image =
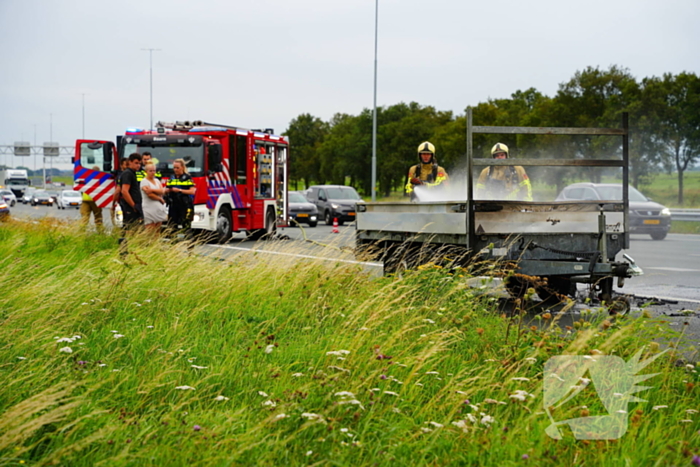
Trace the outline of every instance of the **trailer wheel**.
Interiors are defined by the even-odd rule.
[[[232,234],[232,218],[230,209],[226,206],[222,206],[219,212],[217,217],[216,228],[217,242],[221,244],[227,243],[230,239]]]
[[[547,277],[547,284],[538,286],[535,288],[538,295],[544,304],[551,305],[555,305],[563,301],[567,296],[574,297],[576,292],[576,285],[565,277],[556,277]]]

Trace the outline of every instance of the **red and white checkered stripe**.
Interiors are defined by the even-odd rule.
[[[115,184],[113,179],[106,180],[105,182],[101,183],[96,178],[84,185],[80,186],[80,191],[89,194],[100,208],[111,207],[114,198]]]

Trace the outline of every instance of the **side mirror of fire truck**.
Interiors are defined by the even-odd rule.
[[[223,171],[222,159],[221,154],[221,146],[218,144],[212,144],[207,147],[207,158],[209,173],[210,175],[214,173]]]

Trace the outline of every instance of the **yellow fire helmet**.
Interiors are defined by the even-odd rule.
[[[433,144],[427,141],[422,143],[418,146],[418,153],[426,153],[424,152],[430,153],[434,155],[435,153],[435,148]]]
[[[508,146],[502,143],[497,143],[492,147],[491,151],[492,157],[499,153],[505,153],[507,158],[508,156],[509,158],[509,150]]]

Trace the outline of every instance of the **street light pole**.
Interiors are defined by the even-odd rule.
[[[375,0],[375,44],[374,67],[374,98],[373,117],[372,140],[372,164],[371,187],[371,200],[376,202],[376,163],[377,165],[376,156],[376,147],[377,125],[377,55],[378,33],[378,0]]]
[[[81,93],[82,97],[82,139],[85,139],[85,93]]]
[[[160,51],[163,49],[147,48],[140,49],[144,51],[149,51],[149,57],[150,79],[150,124],[149,129],[153,129],[153,84],[152,75],[153,77],[152,68],[152,51]]]

